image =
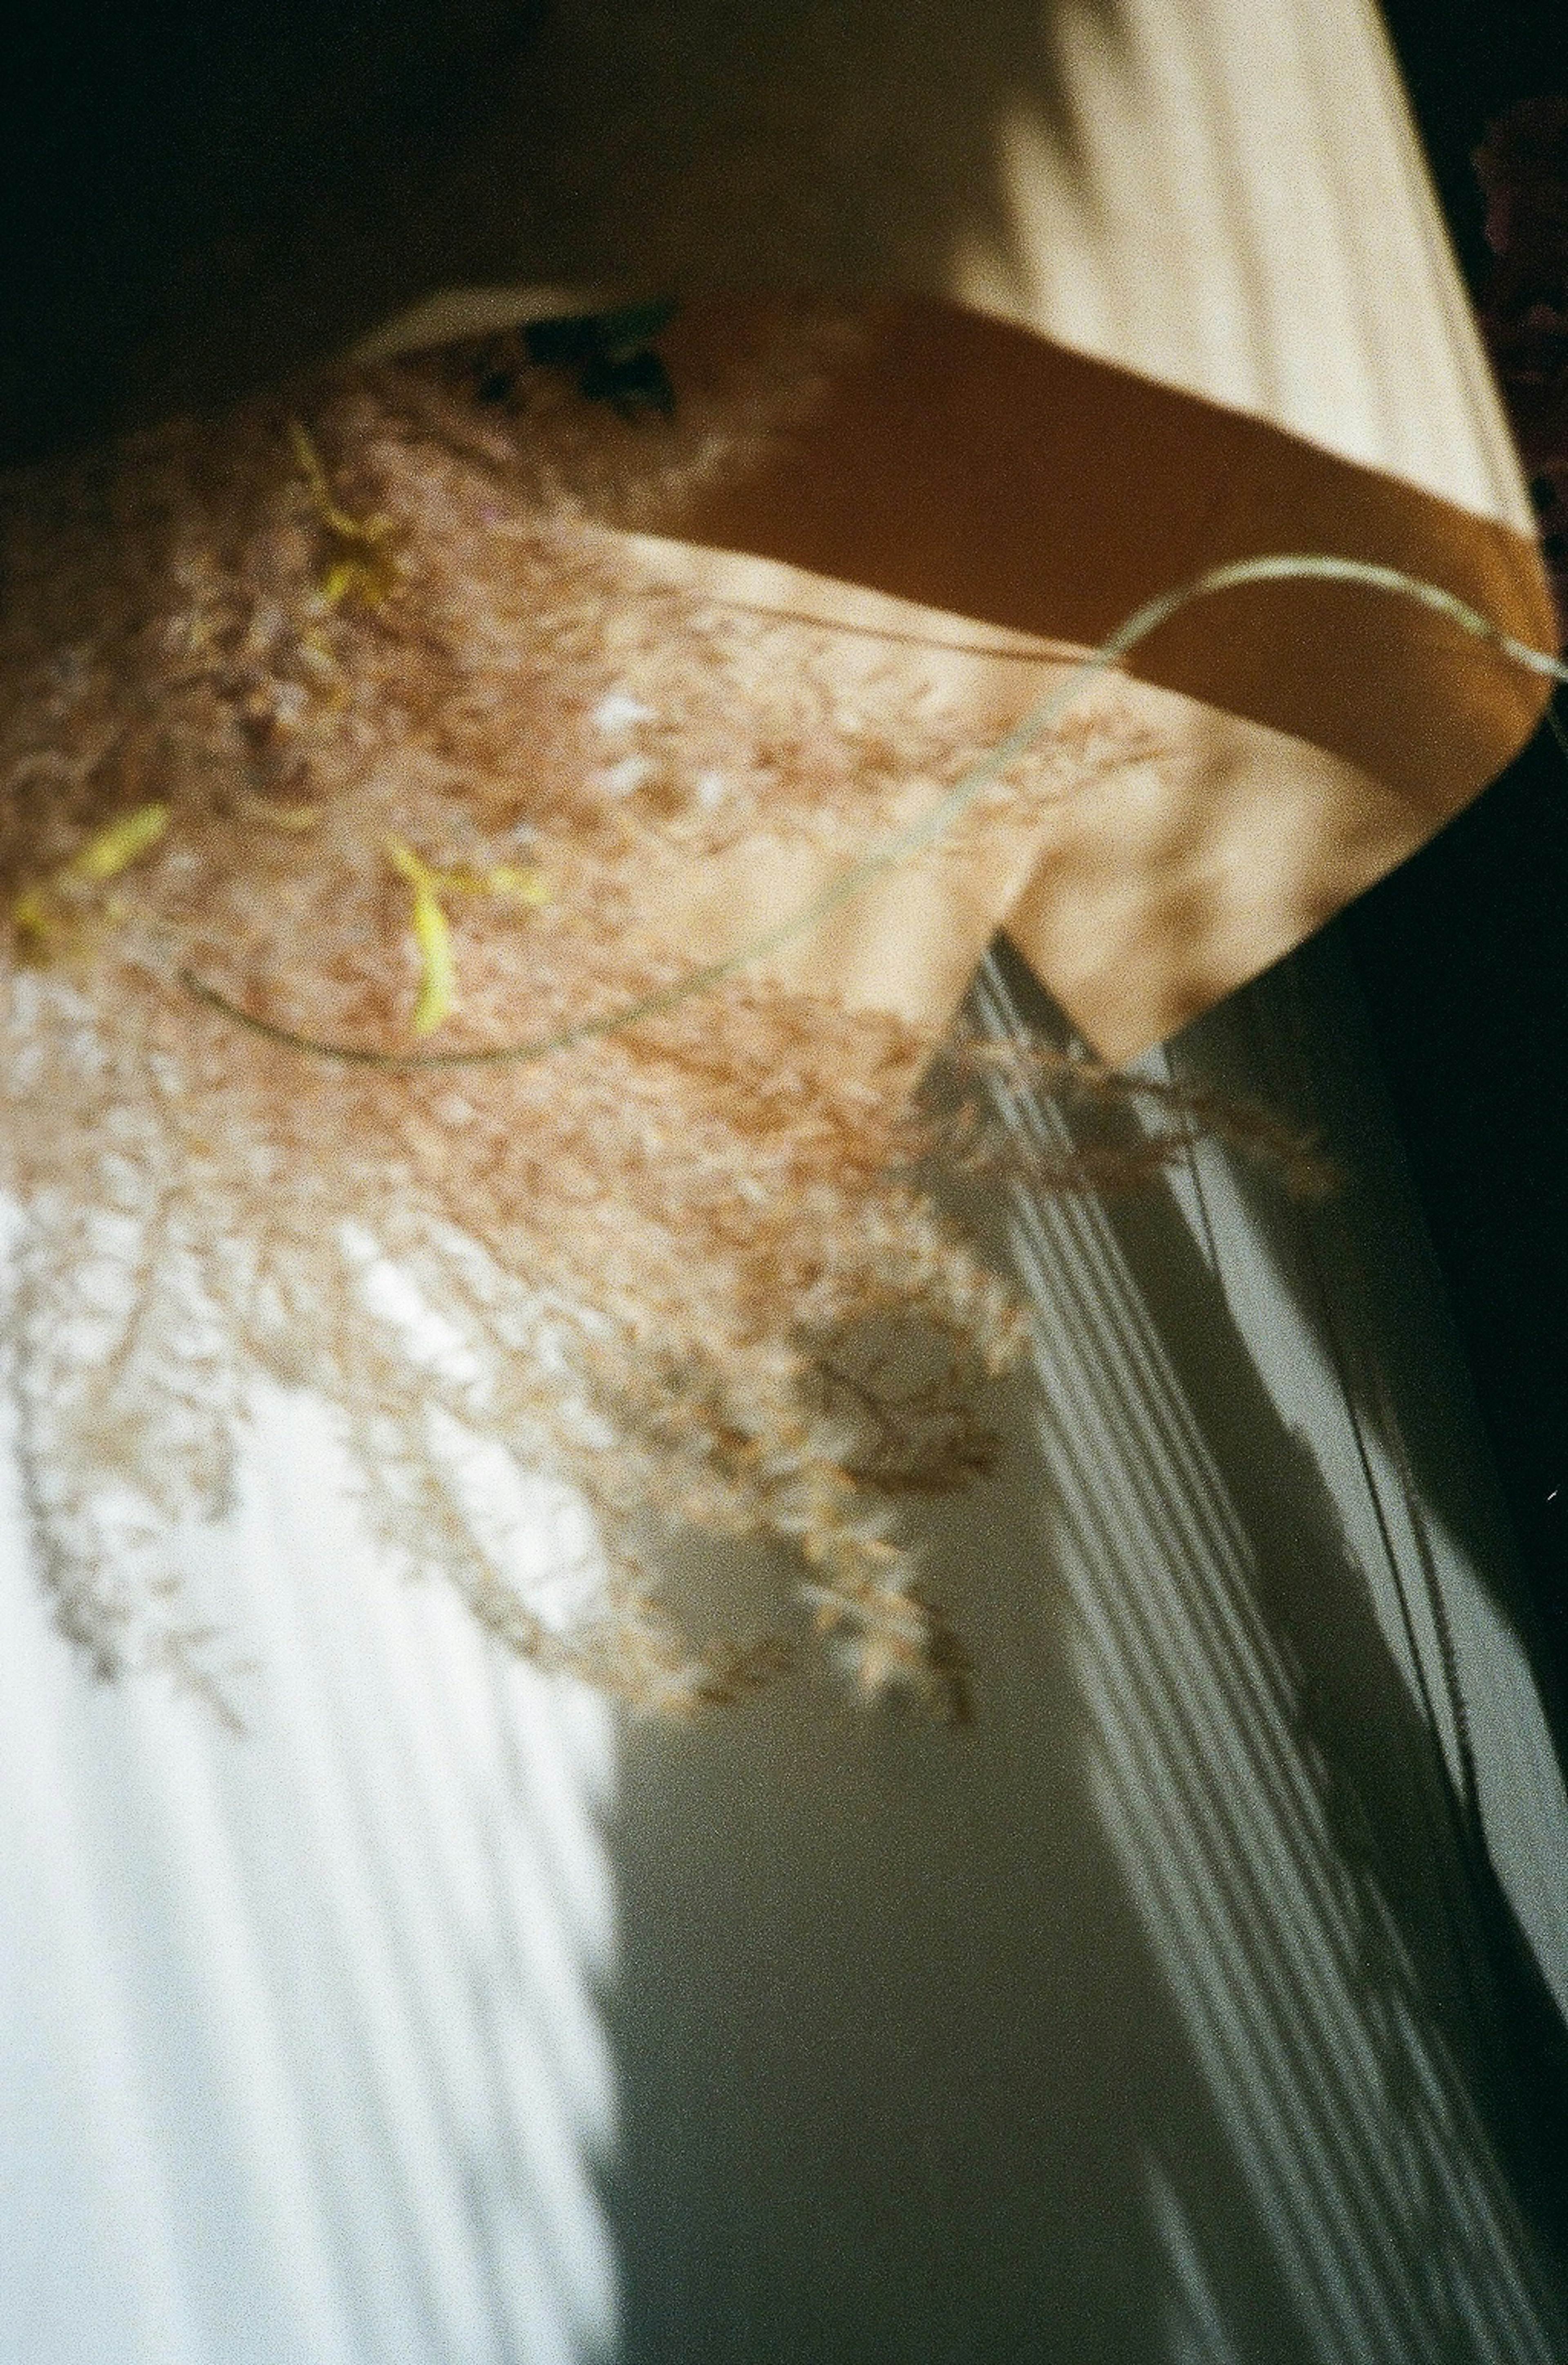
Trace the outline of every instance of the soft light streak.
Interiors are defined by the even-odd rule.
[[[603,2365],[616,2351],[619,2279],[599,2184],[615,2136],[615,2077],[598,2008],[615,1959],[613,1890],[600,1829],[614,1781],[610,1718],[601,1703],[492,1658],[459,1602],[389,1583],[360,1537],[330,1440],[308,1397],[265,1397],[242,1500],[227,1529],[187,1548],[197,1584],[218,1564],[258,1670],[241,1695],[250,1730],[237,1741],[154,1686],[94,1692],[46,1631],[15,1518],[6,1530],[0,1667],[0,1896],[31,1866],[28,1928],[5,1927],[8,2047],[0,2049],[0,2359],[43,2365]],[[569,1506],[545,1493],[516,1507],[539,1557],[586,1542]],[[44,2241],[17,2246],[30,2211],[74,2192]]]

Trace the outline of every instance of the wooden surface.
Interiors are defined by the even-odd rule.
[[[1112,1208],[1018,1195],[980,1216],[1029,1289],[1038,1333],[995,1479],[929,1519],[929,1574],[978,1660],[980,1722],[954,1732],[859,1709],[821,1676],[686,1732],[617,1725],[597,1703],[492,1663],[439,1594],[400,1594],[367,1564],[307,1398],[271,1402],[234,1524],[189,1553],[255,1659],[242,1740],[151,1689],[95,1690],[46,1625],[10,1507],[0,1604],[0,2359],[20,2365],[564,2365],[568,2360],[1226,2365],[1547,2365],[1562,2352],[1553,2128],[1568,1973],[1568,1818],[1530,1673],[1529,1627],[1348,987],[1316,952],[1266,981],[1176,1047],[1176,1062],[1321,1116],[1352,1178],[1338,1203],[1305,1217],[1210,1150],[1177,1184]],[[572,1547],[571,1507],[540,1496],[531,1549]],[[1028,981],[993,970],[976,992],[993,1022]],[[713,1558],[686,1571],[691,1588],[747,1579]],[[1055,1129],[1049,1111],[1015,1107],[1019,1133]]]

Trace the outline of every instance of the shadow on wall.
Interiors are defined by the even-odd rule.
[[[710,280],[798,285],[802,250],[820,259],[812,278],[860,286],[930,277],[960,238],[980,231],[1005,252],[1010,218],[999,180],[999,125],[1025,96],[1041,136],[1073,152],[1048,10],[1037,0],[1001,0],[967,17],[958,39],[947,11],[869,0],[848,11],[818,0],[742,10],[710,0],[651,9],[632,0],[397,0],[393,7],[320,9],[294,0],[180,9],[157,17],[41,10],[9,50],[0,122],[7,176],[3,260],[12,313],[0,345],[0,458],[78,441],[188,403],[225,398],[342,345],[375,319],[444,283],[510,278],[530,284],[687,283],[695,263]],[[1116,0],[1072,0],[1113,54]]]
[[[1424,2365],[1441,2356],[1513,2365],[1559,2355],[1556,2204],[1529,2120],[1495,1945],[1508,1913],[1458,1829],[1440,1754],[1383,1628],[1319,1466],[1282,1415],[1174,1199],[1159,1192],[1109,1218],[1094,1202],[1018,1200],[988,1218],[1037,1309],[1036,1370],[1010,1400],[1002,1470],[977,1496],[931,1518],[930,1580],[967,1631],[980,1669],[979,1725],[953,1733],[860,1711],[820,1685],[685,1733],[629,1735],[615,1836],[625,1936],[611,2023],[622,2080],[620,2166],[608,2197],[622,2257],[627,2360],[896,2359],[902,2364],[1211,2359]]]
[[[1184,1033],[1171,1048],[1176,1070],[1190,1081],[1219,1085],[1241,1072],[1266,1101],[1290,1110],[1321,1134],[1344,1176],[1342,1191],[1307,1226],[1261,1175],[1232,1170],[1231,1183],[1254,1241],[1324,1364],[1340,1372],[1369,1429],[1484,1592],[1493,1611],[1516,1638],[1551,1728],[1560,1763],[1568,1736],[1561,1658],[1526,1587],[1494,1474],[1482,1448],[1472,1385],[1448,1312],[1445,1286],[1385,1103],[1369,1081],[1380,1072],[1374,1038],[1349,960],[1350,928],[1344,922]],[[1434,976],[1428,992],[1439,1002],[1453,991],[1453,980]]]

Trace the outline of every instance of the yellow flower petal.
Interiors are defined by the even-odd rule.
[[[450,1013],[455,1002],[455,974],[449,924],[436,894],[438,877],[404,841],[391,837],[385,841],[388,857],[409,882],[412,892],[411,924],[421,963],[420,985],[412,1017],[413,1031],[421,1037],[433,1031]]]
[[[148,803],[91,837],[66,867],[66,875],[84,880],[101,881],[117,875],[151,848],[163,835],[169,822],[169,806],[164,803]]]
[[[14,900],[12,906],[13,923],[28,956],[34,960],[44,958],[59,916],[51,908],[46,891],[35,886],[23,890]]]

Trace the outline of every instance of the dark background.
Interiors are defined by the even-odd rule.
[[[1338,924],[1350,945],[1540,1615],[1563,1698],[1568,1696],[1568,762],[1546,732],[1476,804]],[[1461,261],[1477,285],[1486,270],[1482,204],[1470,159],[1489,120],[1519,97],[1568,89],[1568,6],[1563,0],[1383,0]]]

